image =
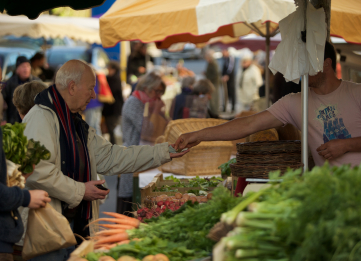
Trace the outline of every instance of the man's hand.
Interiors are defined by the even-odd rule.
[[[190,133],[182,134],[177,140],[175,144],[174,143],[174,148],[177,150],[184,150],[182,149],[187,148],[189,149],[199,144],[201,141],[198,137],[198,132],[192,132]]]
[[[142,66],[138,67],[138,69],[139,73],[144,74],[146,70],[146,68]]]
[[[85,193],[83,199],[87,201],[92,201],[98,199],[105,199],[106,196],[109,192],[109,190],[104,190],[98,189],[98,188],[94,186],[97,185],[105,183],[105,180],[99,180],[95,181],[90,181],[85,183]]]
[[[228,75],[224,75],[223,77],[222,75],[222,80],[223,82],[227,82],[229,80],[229,76]]]
[[[181,157],[190,151],[189,149],[186,150],[182,152],[176,153],[170,153],[170,158],[177,158]],[[170,144],[170,147],[171,145],[174,149],[175,148],[175,144]]]
[[[29,190],[30,196],[30,202],[28,206],[29,208],[33,209],[37,209],[41,207],[45,207],[47,203],[51,201],[47,192],[42,190]]]
[[[347,144],[348,144],[346,139],[334,139],[336,140],[332,140],[324,144],[317,148],[317,150],[318,154],[328,160],[332,160],[339,157],[348,152],[348,148]]]

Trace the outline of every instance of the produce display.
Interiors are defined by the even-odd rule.
[[[223,187],[218,187],[212,193],[212,199],[206,204],[187,202],[183,210],[176,214],[169,217],[165,216],[161,216],[155,221],[148,224],[143,224],[138,220],[114,213],[105,213],[114,217],[110,218],[100,218],[95,222],[104,221],[111,222],[114,224],[99,224],[100,227],[105,229],[99,232],[94,239],[98,249],[107,250],[106,252],[91,252],[85,258],[90,261],[97,261],[104,256],[109,256],[116,260],[122,257],[127,256],[141,260],[147,256],[162,253],[170,260],[175,261],[191,260],[207,256],[211,252],[215,242],[208,238],[207,235],[212,227],[220,220],[221,215],[236,206],[244,198],[236,198],[231,195],[227,189]]]
[[[172,212],[177,211],[187,202],[196,203],[194,202],[204,203],[208,201],[208,200],[212,198],[212,193],[208,193],[207,196],[196,196],[195,194],[189,193],[182,194],[177,192],[174,196],[161,195],[153,198],[148,198],[143,201],[146,207],[138,209],[135,215],[140,222],[146,221],[146,219],[150,219],[153,217],[157,217],[161,215],[165,212],[169,213],[168,216],[171,215]]]
[[[268,260],[289,261],[342,261],[361,260],[361,208],[360,204],[361,194],[358,184],[361,184],[361,167],[352,168],[345,166],[330,168],[327,164],[322,167],[316,167],[301,176],[301,170],[289,171],[282,177],[282,183],[276,182],[269,188],[248,195],[248,197],[234,208],[222,215],[222,222],[236,226],[231,232],[218,243],[213,252],[213,260],[217,261],[224,260],[245,260],[264,261]],[[270,177],[274,180],[280,179],[279,173],[273,173]]]
[[[203,193],[205,196],[207,193],[201,191],[207,191],[211,188],[213,187],[217,187],[223,180],[222,178],[218,177],[205,178],[201,178],[198,176],[195,178],[190,179],[186,182],[179,179],[173,176],[170,176],[165,178],[165,180],[170,180],[174,182],[174,184],[172,185],[163,185],[163,186],[159,188],[155,188],[154,192],[178,192],[178,188],[200,188],[200,190],[195,190],[189,189],[188,193],[193,193],[199,195]]]
[[[33,165],[37,165],[41,159],[46,160],[50,159],[50,152],[43,146],[39,142],[32,139],[28,140],[24,133],[25,127],[26,125],[22,123],[16,123],[12,125],[8,123],[1,127],[3,134],[3,148],[5,155],[6,159],[20,165],[19,170],[23,173],[27,174],[33,172]]]

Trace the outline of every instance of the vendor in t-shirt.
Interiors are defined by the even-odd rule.
[[[314,76],[309,76],[308,117],[309,121],[308,126],[309,145],[316,165],[321,166],[327,159],[332,166],[334,165],[351,164],[351,166],[359,165],[361,161],[361,84],[358,84],[341,80],[336,77],[336,55],[334,47],[330,43],[326,42],[324,56],[323,71]],[[301,98],[301,93],[286,95],[265,111],[259,113],[248,117],[238,118],[221,125],[204,129],[194,132],[181,135],[176,142],[176,149],[190,148],[204,141],[236,140],[260,131],[281,126],[289,123],[300,129],[302,125]]]

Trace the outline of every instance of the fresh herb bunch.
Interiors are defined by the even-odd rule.
[[[222,214],[237,205],[243,198],[234,198],[227,189],[223,187],[219,187],[214,190],[212,199],[206,204],[200,204],[196,206],[187,208],[183,212],[178,214],[171,218],[160,217],[158,221],[150,224],[141,229],[129,231],[130,235],[130,238],[142,238],[153,237],[163,239],[172,242],[181,244],[190,250],[211,252],[215,242],[214,242],[206,237],[212,227],[219,221]]]
[[[361,238],[361,207],[359,203],[361,199],[361,192],[358,185],[361,184],[361,167],[350,168],[350,166],[330,167],[327,163],[322,167],[316,167],[301,176],[301,170],[290,170],[283,176],[279,178],[279,172],[269,175],[271,179],[278,180],[282,177],[282,182],[273,182],[274,186],[254,194],[250,197],[251,201],[241,203],[236,207],[223,215],[222,220],[228,223],[232,223],[238,226],[225,238],[221,242],[224,246],[225,260],[243,260],[247,258],[262,261],[268,260],[303,261],[340,261],[361,260],[361,250],[360,246]]]
[[[46,160],[50,159],[50,152],[43,146],[39,142],[32,139],[28,140],[24,133],[25,128],[26,124],[21,123],[10,124],[8,123],[2,126],[3,138],[3,148],[6,158],[11,161],[15,163],[20,165],[19,170],[24,173],[31,173],[33,170],[33,165],[37,165],[41,159]]]
[[[225,163],[219,166],[218,169],[221,169],[221,174],[222,176],[226,175],[224,176],[229,176],[231,175],[231,171],[230,164],[235,164],[237,160],[235,159],[237,158],[234,158]]]

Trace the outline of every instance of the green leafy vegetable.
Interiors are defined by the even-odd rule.
[[[224,175],[227,176],[231,176],[231,173],[230,164],[235,164],[236,162],[236,158],[234,158],[225,163],[219,166],[218,169],[221,169],[221,175],[224,176]]]
[[[24,123],[16,123],[12,125],[8,123],[2,126],[3,138],[3,148],[6,158],[11,161],[15,163],[20,165],[19,170],[26,174],[27,173],[31,173],[33,170],[33,165],[37,165],[41,159],[46,160],[50,159],[50,152],[43,146],[39,142],[32,139],[28,141],[26,136],[24,135],[25,125]]]

